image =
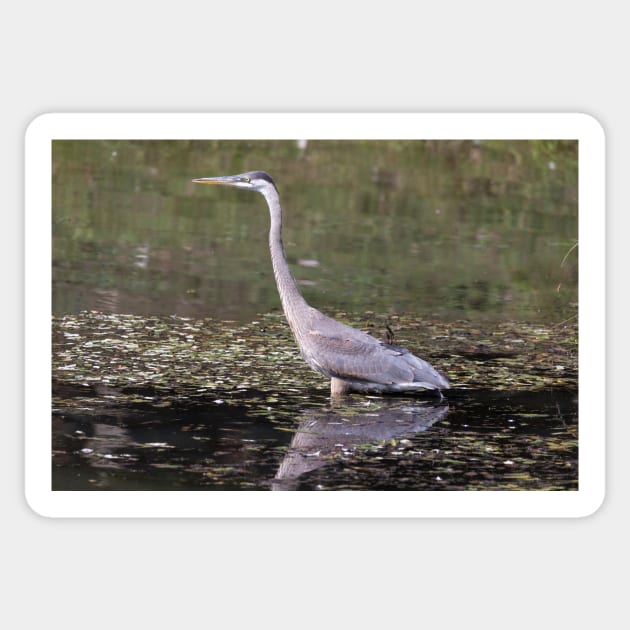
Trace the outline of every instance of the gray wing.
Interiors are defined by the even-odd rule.
[[[367,334],[325,317],[327,321],[318,323],[323,325],[306,331],[303,350],[306,359],[318,370],[328,376],[346,380],[387,385],[416,383],[420,386],[431,388],[449,388],[448,380],[428,363],[414,355],[405,348],[384,343]]]

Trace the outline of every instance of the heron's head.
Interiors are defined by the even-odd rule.
[[[222,185],[245,189],[254,190],[263,193],[271,188],[275,189],[275,185],[271,177],[266,173],[262,171],[253,171],[235,175],[194,179],[192,183],[215,185]]]

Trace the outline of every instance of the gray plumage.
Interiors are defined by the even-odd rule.
[[[262,171],[253,171],[233,176],[195,179],[194,183],[224,185],[257,191],[265,197],[269,208],[271,222],[269,236],[269,244],[274,273],[284,312],[303,357],[313,368],[331,379],[331,397],[351,391],[400,392],[424,389],[438,390],[450,388],[448,379],[425,361],[415,356],[405,348],[380,341],[368,334],[331,319],[306,303],[288,267],[281,238],[282,214],[278,191],[271,177]]]

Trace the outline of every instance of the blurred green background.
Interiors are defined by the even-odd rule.
[[[326,312],[406,313],[442,320],[522,321],[559,322],[577,314],[578,141],[136,141],[53,141],[53,313],[58,315],[85,310],[122,313],[206,317],[248,321],[279,306],[267,245],[269,218],[264,198],[252,192],[194,185],[192,178],[232,174],[257,169],[269,172],[278,186],[284,211],[284,242],[288,260],[308,302]]]

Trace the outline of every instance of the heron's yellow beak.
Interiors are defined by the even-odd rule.
[[[222,176],[220,177],[200,178],[191,180],[193,183],[213,185],[235,185],[242,181],[242,178],[235,176]]]

